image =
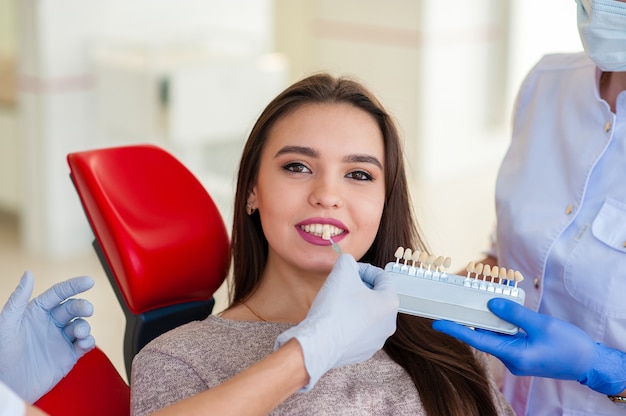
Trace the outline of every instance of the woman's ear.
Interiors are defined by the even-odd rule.
[[[256,210],[257,206],[256,185],[250,192],[247,199],[246,210],[248,215],[252,215]]]

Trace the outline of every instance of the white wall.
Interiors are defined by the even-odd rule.
[[[523,78],[541,56],[546,53],[552,53],[582,51],[582,45],[577,31],[576,16],[576,0],[512,0],[511,5],[511,37],[509,49],[508,76],[508,95],[511,100]]]
[[[232,32],[231,39],[239,36],[254,40],[252,47],[267,52],[271,42],[271,4],[269,0],[213,0],[209,2],[201,0],[123,0],[60,0],[53,2],[26,0],[17,2],[18,40],[19,113],[20,145],[19,153],[21,201],[20,211],[22,240],[28,251],[54,257],[61,257],[90,249],[91,235],[68,176],[65,157],[70,152],[114,143],[99,139],[95,126],[94,91],[94,78],[90,67],[89,52],[92,45],[103,40],[165,42],[186,38],[203,37],[214,40],[217,34]],[[151,137],[134,137],[133,141],[140,142],[151,141]]]

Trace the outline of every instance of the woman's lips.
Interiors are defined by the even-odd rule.
[[[332,219],[319,219],[312,218],[296,225],[296,229],[304,240],[313,244],[320,245],[330,245],[329,237],[331,238],[336,242],[341,241],[348,233],[344,225],[339,221]]]

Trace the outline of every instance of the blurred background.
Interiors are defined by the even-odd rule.
[[[154,143],[171,151],[197,175],[215,200],[230,228],[235,174],[242,145],[253,122],[266,103],[289,83],[320,69],[357,78],[371,88],[397,119],[404,139],[416,214],[433,253],[453,257],[453,270],[459,270],[486,250],[494,220],[494,190],[497,171],[509,140],[510,115],[516,92],[525,74],[544,53],[582,50],[576,27],[576,2],[569,0],[317,0],[0,0],[0,305],[6,301],[25,269],[35,272],[37,294],[59,280],[86,273],[96,278],[96,287],[85,295],[97,308],[90,320],[97,342],[125,378],[122,354],[124,316],[91,246],[92,235],[71,182],[65,158],[68,152],[133,143]],[[218,292],[216,312],[227,304],[224,287]]]

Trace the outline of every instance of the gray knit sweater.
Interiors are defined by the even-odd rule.
[[[272,352],[276,337],[292,325],[283,323],[234,321],[210,315],[206,320],[193,322],[175,329],[161,336],[143,348],[133,361],[131,388],[132,414],[138,416],[145,415],[178,401],[217,385],[245,369]],[[295,393],[274,410],[270,415],[425,415],[415,385],[407,373],[381,350],[370,359],[364,362],[328,371],[309,393]],[[514,414],[491,380],[493,398],[500,415]],[[481,362],[486,366],[486,358],[479,352]]]

